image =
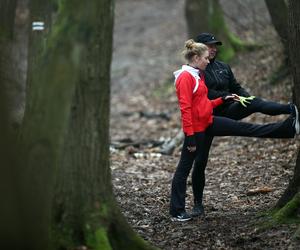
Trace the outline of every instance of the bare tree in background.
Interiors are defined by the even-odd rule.
[[[288,35],[287,37],[288,31],[288,10],[287,5],[285,0],[265,0],[266,5],[269,11],[273,25],[279,36],[286,52],[288,52]]]
[[[271,84],[275,83],[287,76],[290,72],[290,70],[288,56],[289,43],[288,38],[288,8],[285,0],[265,0],[265,2],[271,17],[272,23],[282,43],[285,56],[283,63],[273,75],[271,80]]]
[[[203,32],[207,32],[212,33],[217,36],[217,38],[226,44],[226,47],[220,47],[219,59],[226,61],[232,59],[236,51],[243,48],[246,45],[230,31],[225,21],[222,8],[218,0],[186,0],[185,10],[186,20],[187,20],[188,34],[190,38],[195,38],[199,34]]]

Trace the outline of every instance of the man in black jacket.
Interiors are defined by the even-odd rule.
[[[223,62],[216,60],[217,50],[217,46],[222,45],[222,42],[218,41],[215,36],[209,33],[202,33],[196,37],[196,41],[206,44],[209,49],[209,58],[210,62],[205,70],[205,81],[208,88],[208,95],[209,99],[213,99],[233,94],[241,96],[249,97],[250,95],[236,80],[232,71],[229,65]],[[239,120],[244,118],[256,112],[260,112],[268,115],[291,114],[294,116],[297,112],[296,107],[292,104],[281,104],[274,102],[266,101],[260,98],[256,97],[250,103],[245,106],[238,102],[229,102],[219,106],[219,107],[214,110],[214,115],[219,116],[224,116],[232,119]],[[205,170],[207,163],[210,148],[213,138],[213,136],[206,135],[202,154],[194,165],[192,176],[192,184],[194,196],[194,207],[191,214],[194,217],[204,215],[204,209],[202,203],[203,195],[203,191],[205,184]]]
[[[206,84],[208,88],[208,95],[209,99],[214,99],[218,97],[232,94],[236,94],[242,96],[249,97],[250,95],[237,81],[229,65],[223,62],[216,60],[218,46],[222,46],[222,42],[218,41],[214,35],[209,33],[202,33],[196,37],[196,42],[200,42],[206,44],[209,49],[209,57],[210,63],[207,67],[205,71],[205,78]],[[253,113],[258,112],[269,115],[289,114],[293,111],[291,109],[292,105],[286,104],[281,104],[274,102],[266,101],[260,98],[256,98],[249,103],[246,107],[237,102],[233,102],[222,105],[214,111],[215,115],[228,117],[232,119],[239,120],[248,116]]]

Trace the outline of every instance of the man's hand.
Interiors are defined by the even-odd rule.
[[[242,106],[247,107],[247,105],[251,103],[251,101],[256,97],[254,96],[247,97],[241,96],[239,96],[235,94],[233,94],[226,96],[222,97],[224,102],[231,100],[235,101],[240,102]]]

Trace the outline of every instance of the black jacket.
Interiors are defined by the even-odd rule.
[[[226,64],[220,61],[215,60],[211,60],[206,69],[205,70],[205,81],[208,88],[208,99],[214,99],[228,95],[233,93],[242,96],[250,96],[248,92],[243,88],[241,86],[236,80],[229,65]]]

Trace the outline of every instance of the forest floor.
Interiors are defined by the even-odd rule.
[[[180,154],[180,147],[171,155],[161,155],[159,143],[163,143],[176,135],[180,129],[180,117],[173,85],[172,72],[182,65],[178,53],[187,39],[183,8],[184,1],[176,0],[117,0],[116,5],[116,14],[112,71],[111,128],[111,166],[115,195],[122,211],[133,229],[145,240],[162,249],[288,249],[296,225],[277,225],[264,230],[261,224],[262,215],[273,207],[287,186],[295,164],[298,142],[294,139],[259,139],[235,137],[220,137],[214,139],[206,172],[206,186],[204,195],[205,217],[182,223],[170,221],[169,210],[170,185]],[[291,89],[290,78],[285,78],[275,85],[269,85],[270,76],[282,64],[283,54],[279,41],[267,19],[259,20],[261,28],[258,23],[258,17],[266,15],[259,11],[266,11],[262,8],[256,10],[254,26],[248,25],[246,30],[247,21],[240,17],[238,25],[230,27],[242,38],[262,43],[263,47],[255,51],[240,53],[231,64],[236,77],[251,94],[267,99],[285,103],[291,100]],[[244,120],[259,123],[281,120],[284,116],[270,117],[260,114],[256,114]],[[187,193],[187,210],[192,209],[192,197],[191,182],[189,178]],[[242,1],[248,3],[252,1]]]

